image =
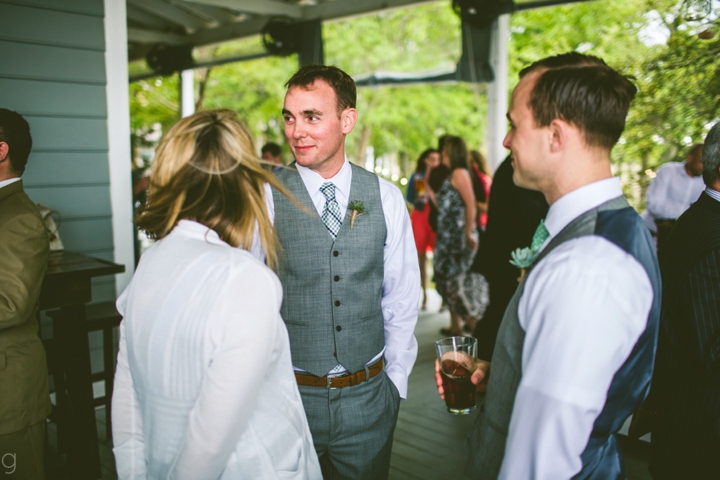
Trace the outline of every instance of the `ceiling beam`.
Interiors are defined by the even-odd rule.
[[[303,17],[303,8],[308,8],[273,0],[184,0],[191,3],[196,3],[226,8],[237,11],[251,14],[266,15],[285,16],[299,19]]]
[[[181,9],[171,5],[161,0],[126,0],[131,4],[142,9],[171,22],[182,26],[189,29],[196,29],[205,28],[209,25],[201,19]]]
[[[344,0],[340,1],[332,1],[303,7],[303,13],[302,18],[305,20],[312,20],[316,19],[329,20],[337,19],[380,12],[380,11],[434,2],[436,0]]]
[[[209,21],[216,22],[220,24],[234,22],[242,18],[242,14],[233,13],[229,10],[207,5],[185,1],[177,1],[174,3],[182,5],[185,8],[190,10],[205,18]]]
[[[147,30],[138,28],[128,27],[127,31],[128,33],[128,42],[147,44],[164,43],[171,45],[183,45],[189,43],[186,36]]]
[[[257,17],[250,20],[221,26],[213,29],[201,30],[185,37],[188,42],[195,46],[202,46],[210,44],[233,40],[259,34],[269,19],[269,17]]]
[[[131,4],[127,4],[127,15],[128,19],[154,29],[166,30],[171,28],[175,25],[170,24],[163,19],[144,10],[138,8]]]

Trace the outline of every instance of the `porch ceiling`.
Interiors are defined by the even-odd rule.
[[[160,43],[172,45],[191,45],[195,47],[222,42],[259,34],[271,17],[284,17],[301,21],[320,19],[324,21],[371,13],[380,10],[407,6],[417,4],[428,3],[433,0],[127,0],[128,52],[130,61],[142,59],[153,45]]]

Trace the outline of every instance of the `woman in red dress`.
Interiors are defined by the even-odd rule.
[[[434,249],[435,235],[429,224],[429,217],[428,198],[425,187],[426,176],[430,170],[439,164],[440,156],[435,149],[426,149],[418,159],[416,169],[410,178],[407,189],[406,196],[407,201],[413,205],[413,210],[411,214],[411,220],[418,256],[423,294],[422,310],[426,309],[427,300],[426,291],[426,254]]]

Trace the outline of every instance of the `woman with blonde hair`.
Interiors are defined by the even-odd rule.
[[[156,151],[147,204],[137,220],[138,227],[158,241],[143,255],[131,283],[116,302],[123,319],[120,328],[120,344],[112,405],[114,451],[119,479],[182,479],[321,479],[321,472],[292,369],[288,336],[279,312],[282,299],[282,286],[274,273],[247,251],[261,246],[271,267],[277,264],[279,252],[264,201],[265,183],[285,193],[284,189],[258,161],[251,136],[229,110],[202,111],[179,121],[168,131]]]

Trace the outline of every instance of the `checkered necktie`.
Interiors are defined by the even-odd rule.
[[[340,210],[339,206],[336,200],[335,191],[335,185],[330,182],[325,182],[320,188],[320,190],[326,198],[326,200],[321,217],[330,235],[335,239],[339,232],[342,222]]]
[[[545,226],[544,221],[545,220],[541,220],[534,234],[531,244],[531,250],[536,253],[549,236],[549,232]]]

